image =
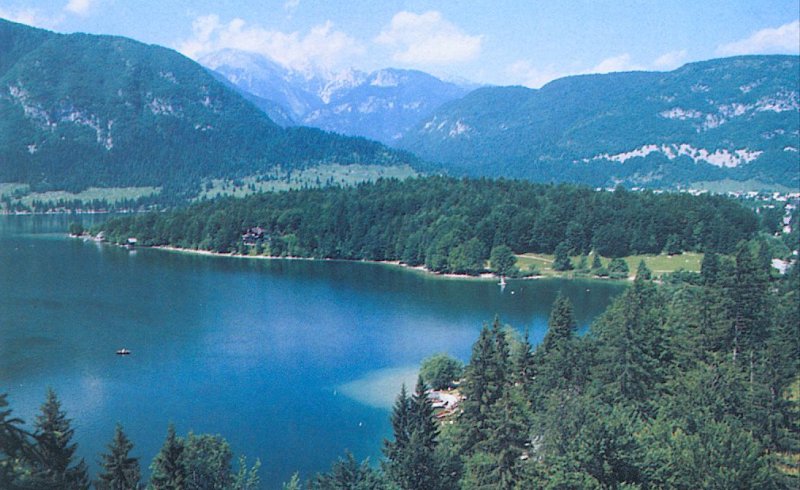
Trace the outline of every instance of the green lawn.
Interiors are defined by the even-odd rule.
[[[649,267],[655,276],[660,276],[665,273],[670,273],[680,269],[699,273],[703,254],[692,252],[687,252],[682,254],[673,256],[665,255],[632,255],[624,258],[630,270],[630,275],[633,276],[641,260]],[[530,270],[532,266],[536,268],[542,276],[568,276],[574,272],[565,273],[553,270],[552,265],[554,256],[550,254],[538,254],[529,253],[517,255],[517,264],[522,272]],[[580,260],[580,256],[572,256],[572,262],[575,267]],[[603,266],[607,266],[611,259],[602,257]],[[589,255],[587,263],[591,266],[593,255]]]
[[[105,200],[110,204],[114,204],[124,200],[133,200],[158,194],[162,190],[157,187],[89,188],[77,193],[72,193],[64,191],[30,192],[30,187],[24,184],[6,183],[0,183],[0,198],[11,198],[11,205],[21,204],[30,208],[35,200],[54,207],[60,201],[78,201],[89,203],[94,200]]]
[[[34,200],[46,203],[50,202],[54,204],[61,200],[67,201],[78,200],[85,202],[90,202],[94,200],[105,200],[112,204],[124,200],[134,200],[143,197],[151,196],[159,193],[161,188],[153,187],[127,187],[123,188],[89,188],[83,191],[76,193],[72,193],[64,191],[55,191],[36,193],[31,193],[21,198],[19,202],[30,207]]]
[[[221,196],[231,196],[240,197],[259,192],[270,192],[333,185],[349,186],[364,182],[371,182],[381,178],[393,178],[402,179],[417,176],[417,172],[407,165],[395,166],[362,165],[358,164],[349,165],[326,164],[302,170],[297,170],[289,172],[277,170],[264,175],[250,176],[235,180],[221,179],[214,179],[206,183],[202,192],[198,195],[197,199],[210,198]]]

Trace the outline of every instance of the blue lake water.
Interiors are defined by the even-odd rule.
[[[112,438],[115,422],[122,423],[145,469],[163,442],[168,423],[174,422],[178,432],[220,433],[230,442],[235,453],[261,459],[264,488],[277,488],[297,470],[304,479],[325,469],[348,448],[359,458],[379,459],[382,438],[390,436],[389,410],[401,382],[413,383],[420,360],[442,351],[467,361],[481,326],[496,316],[520,331],[529,327],[534,343],[543,338],[550,306],[559,291],[573,299],[578,323],[586,327],[625,286],[595,281],[532,280],[511,282],[503,292],[494,281],[441,278],[388,265],[326,261],[264,260],[202,256],[157,250],[128,250],[69,238],[64,233],[71,216],[0,216],[0,393],[8,391],[13,412],[31,423],[49,386],[55,389],[74,425],[80,453],[95,470],[98,455]],[[133,351],[127,358],[114,355],[121,346]]]

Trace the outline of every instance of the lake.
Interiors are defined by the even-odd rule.
[[[75,428],[79,451],[93,471],[118,421],[135,444],[133,455],[140,457],[144,472],[163,441],[168,424],[174,421],[178,433],[220,433],[229,441],[235,453],[261,459],[264,488],[277,488],[297,470],[304,479],[325,469],[348,448],[359,459],[379,460],[382,439],[391,435],[390,408],[402,382],[413,384],[418,363],[431,354],[445,352],[466,361],[483,324],[498,318],[521,332],[528,327],[533,343],[543,338],[550,306],[559,291],[573,300],[577,322],[585,328],[625,286],[601,281],[532,280],[512,281],[502,292],[495,280],[468,280],[437,277],[389,265],[330,261],[264,260],[206,256],[147,249],[131,250],[65,237],[68,221],[104,219],[96,216],[0,216],[0,392],[8,392],[13,413],[31,424],[49,386],[56,391]],[[122,346],[133,352],[128,357],[114,355]]]

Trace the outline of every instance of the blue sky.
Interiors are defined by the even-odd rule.
[[[365,70],[392,67],[420,69],[448,79],[465,79],[480,83],[538,87],[552,79],[572,74],[632,70],[671,70],[687,62],[741,54],[800,53],[800,0],[678,0],[666,1],[598,0],[390,1],[368,0],[229,0],[0,0],[0,17],[61,32],[82,32],[120,35],[173,48],[193,58],[224,47],[259,52],[297,70],[318,69],[334,71],[350,67]]]

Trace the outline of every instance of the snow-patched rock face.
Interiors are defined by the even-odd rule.
[[[674,107],[660,112],[659,116],[666,119],[679,120],[697,120],[694,126],[697,132],[708,131],[719,127],[731,120],[736,118],[751,117],[756,113],[763,112],[774,112],[778,113],[790,111],[800,111],[800,96],[797,91],[784,90],[770,96],[763,96],[753,103],[746,103],[734,102],[726,104],[720,104],[716,106],[716,112],[703,112],[694,108]],[[747,93],[757,86],[760,82],[753,83],[739,87],[743,93]]]
[[[380,87],[397,87],[401,84],[396,74],[388,70],[378,70],[374,75],[371,81],[369,82],[371,86]]]
[[[49,110],[32,98],[30,94],[22,84],[8,86],[8,93],[13,101],[20,105],[26,117],[42,128],[53,131],[61,124],[66,123],[87,127],[95,131],[97,143],[101,145],[107,150],[111,150],[114,146],[112,134],[112,128],[114,121],[109,119],[104,124],[98,116],[88,112],[79,110],[69,105],[65,105],[53,110]],[[34,155],[38,150],[38,146],[34,143],[26,145],[29,153]]]
[[[475,131],[474,129],[461,119],[451,122],[446,119],[440,120],[436,117],[435,117],[425,123],[422,129],[424,132],[446,134],[443,138],[448,138],[469,137],[469,135]]]
[[[241,89],[286,108],[294,123],[352,135],[364,136],[387,143],[397,139],[397,134],[403,134],[442,104],[466,94],[468,88],[441,81],[430,75],[418,71],[387,68],[367,73],[353,69],[340,70],[309,66],[308,70],[298,71],[257,54],[230,50],[225,50],[200,58],[200,63],[215,70]]]
[[[157,97],[152,97],[152,99],[148,102],[147,106],[150,111],[155,115],[164,115],[179,116],[181,111],[177,108],[173,106],[170,102],[164,99]]]
[[[682,156],[691,158],[696,163],[705,163],[724,168],[734,168],[754,161],[764,152],[745,149],[740,149],[732,151],[725,149],[718,149],[712,152],[704,148],[696,148],[688,144],[678,144],[660,145],[650,144],[632,150],[611,155],[607,153],[582,160],[586,163],[602,160],[623,163],[634,158],[643,158],[654,153],[659,153],[672,160]]]
[[[678,107],[676,107],[659,113],[660,116],[667,119],[675,119],[679,120],[696,119],[703,117],[703,113],[699,111],[692,109],[685,109]]]
[[[460,120],[457,120],[453,125],[450,130],[448,134],[450,137],[454,137],[463,135],[471,132],[472,128]]]

